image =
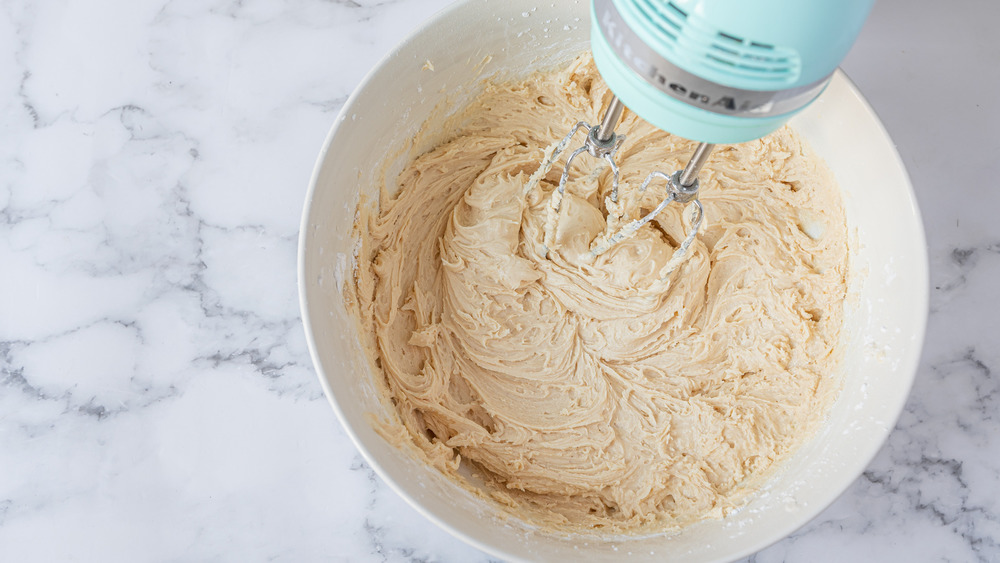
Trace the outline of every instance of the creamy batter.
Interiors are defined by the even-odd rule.
[[[837,388],[835,372],[847,266],[846,227],[838,188],[824,164],[787,127],[759,141],[717,148],[700,177],[705,220],[698,238],[677,269],[665,268],[689,225],[682,205],[672,204],[657,220],[595,260],[586,252],[592,240],[604,231],[610,175],[594,158],[580,157],[562,207],[554,248],[543,246],[545,219],[562,164],[538,172],[551,148],[580,118],[595,122],[611,97],[586,54],[561,71],[535,75],[523,82],[491,85],[462,115],[452,138],[413,160],[398,177],[399,191],[362,210],[356,304],[370,358],[400,419],[382,430],[389,438],[418,447],[427,460],[461,481],[460,461],[510,510],[533,521],[562,526],[623,531],[679,525],[728,511],[817,426]],[[665,196],[662,181],[641,197],[636,189],[648,172],[681,169],[695,144],[660,131],[627,112],[617,132],[628,137],[617,158],[622,171],[622,206],[630,219],[648,211]]]

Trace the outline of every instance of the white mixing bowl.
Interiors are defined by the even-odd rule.
[[[342,284],[350,278],[354,242],[350,236],[360,192],[375,197],[380,166],[399,171],[406,156],[402,150],[440,102],[454,108],[473,97],[483,77],[513,78],[566,61],[588,47],[589,13],[587,1],[546,3],[524,0],[502,2],[476,0],[458,3],[437,15],[377,65],[345,105],[320,154],[307,197],[300,237],[299,280],[301,307],[311,353],[326,395],[354,442],[377,473],[420,512],[456,536],[491,554],[512,560],[639,560],[706,561],[729,560],[755,552],[791,533],[819,513],[856,479],[886,439],[905,401],[915,373],[927,315],[927,268],[923,230],[909,180],[892,142],[871,109],[843,74],[838,73],[823,96],[791,123],[832,168],[844,193],[847,222],[851,233],[850,293],[844,329],[843,389],[821,430],[783,463],[765,487],[751,497],[745,507],[723,519],[703,521],[673,533],[634,538],[563,536],[533,531],[382,439],[371,427],[367,414],[385,412],[341,295]],[[392,190],[394,175],[386,176]]]

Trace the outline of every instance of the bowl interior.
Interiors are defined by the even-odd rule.
[[[445,114],[469,101],[479,90],[483,79],[511,79],[565,62],[589,46],[589,13],[587,1],[540,4],[527,0],[498,3],[476,0],[456,4],[438,15],[391,53],[373,70],[345,106],[320,155],[307,198],[300,238],[299,277],[301,306],[311,354],[327,396],[357,446],[379,475],[427,517],[478,548],[508,559],[561,560],[568,557],[597,561],[622,559],[691,561],[726,560],[752,553],[796,530],[834,500],[865,468],[892,428],[911,386],[921,346],[927,309],[927,267],[923,232],[909,180],[892,143],[869,106],[843,74],[839,72],[820,99],[791,122],[832,169],[842,189],[851,242],[850,293],[845,319],[843,389],[821,430],[782,465],[764,487],[751,496],[746,506],[722,520],[701,522],[677,532],[637,538],[562,536],[536,532],[483,501],[375,434],[368,417],[387,411],[376,395],[373,376],[359,344],[339,288],[350,279],[354,247],[351,231],[359,196],[377,197],[379,168],[388,166],[387,187],[392,192],[394,175],[410,157],[429,148],[437,140],[431,135],[412,147],[413,135],[430,116]]]

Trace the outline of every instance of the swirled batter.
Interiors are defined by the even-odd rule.
[[[610,175],[595,159],[581,156],[561,211],[556,245],[545,254],[543,226],[561,166],[537,172],[550,147],[581,117],[595,122],[610,97],[588,55],[564,69],[511,84],[493,84],[466,109],[452,138],[412,161],[398,177],[399,193],[385,194],[364,219],[356,298],[367,346],[400,421],[385,433],[420,448],[428,459],[457,479],[460,458],[485,479],[495,498],[531,520],[569,526],[624,530],[681,524],[727,511],[816,426],[836,390],[835,370],[847,268],[846,229],[838,187],[823,163],[787,128],[754,142],[717,148],[700,176],[707,219],[682,265],[669,272],[665,267],[688,228],[682,205],[672,205],[654,222],[595,260],[586,253],[591,241],[604,231]],[[677,171],[691,154],[695,144],[660,131],[627,112],[618,131],[628,136],[617,159],[622,170],[622,204],[630,218],[650,210],[664,195],[663,185],[640,196],[635,189],[650,170]]]

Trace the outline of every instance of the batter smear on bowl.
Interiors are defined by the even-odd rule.
[[[818,426],[838,388],[836,373],[847,268],[847,236],[839,189],[824,163],[787,127],[754,142],[717,148],[700,176],[705,219],[694,244],[676,269],[667,265],[690,225],[682,205],[673,205],[629,239],[595,259],[588,252],[592,240],[604,231],[610,173],[594,159],[581,159],[561,208],[555,246],[543,245],[546,215],[561,166],[539,171],[540,160],[581,115],[596,119],[609,97],[588,54],[559,71],[537,74],[521,82],[491,85],[462,113],[451,139],[415,159],[398,175],[398,193],[384,193],[377,207],[362,205],[355,299],[364,343],[399,420],[382,430],[388,438],[418,447],[429,461],[461,482],[460,461],[485,482],[490,495],[530,521],[561,526],[625,531],[682,525],[729,511]],[[680,169],[695,144],[663,132],[627,112],[617,132],[628,136],[617,157],[622,171],[620,201],[633,219],[663,199],[662,187],[639,194],[636,188],[648,171]]]

